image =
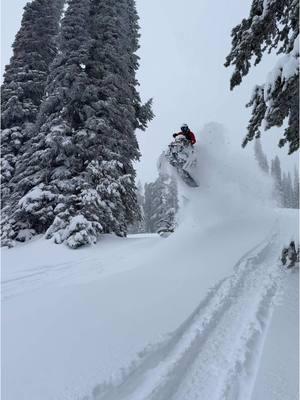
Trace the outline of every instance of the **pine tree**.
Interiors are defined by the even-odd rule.
[[[273,178],[273,183],[274,181],[273,188],[273,195],[276,202],[278,206],[283,206],[283,201],[282,180],[282,175],[280,161],[278,156],[276,156],[274,160],[271,161],[271,175]]]
[[[139,31],[139,17],[136,8],[136,0],[122,0],[126,9],[125,13],[128,13],[128,37],[130,41],[128,49],[130,59],[130,63],[129,72],[131,76],[131,88],[133,92],[134,101],[133,102],[135,110],[135,128],[141,129],[143,131],[145,130],[149,122],[154,118],[154,114],[152,109],[152,105],[153,101],[152,98],[145,103],[143,105],[140,96],[137,90],[139,83],[136,78],[136,72],[139,67],[139,57],[136,53],[139,48],[139,40],[140,36]]]
[[[25,6],[21,26],[13,44],[13,55],[9,64],[5,67],[4,80],[1,89],[1,162],[2,196],[2,207],[4,207],[12,189],[8,184],[14,175],[16,163],[26,147],[26,143],[33,132],[33,128],[45,89],[49,68],[57,52],[56,37],[58,33],[59,22],[64,0],[34,0]]]
[[[269,167],[267,158],[264,152],[263,151],[260,139],[258,138],[257,138],[254,145],[255,157],[257,161],[259,166],[264,173],[268,174],[269,172]]]
[[[255,87],[251,100],[247,106],[253,106],[252,115],[248,127],[248,133],[243,142],[243,147],[255,137],[259,137],[262,125],[267,130],[274,126],[282,126],[284,120],[288,117],[288,125],[284,132],[284,137],[279,142],[280,147],[287,143],[289,144],[289,155],[299,148],[299,51],[298,47],[299,23],[299,0],[253,0],[249,17],[244,20],[232,30],[232,49],[226,60],[225,67],[233,65],[235,69],[231,79],[231,89],[240,84],[250,70],[252,57],[256,57],[254,62],[256,66],[261,60],[265,51],[271,52],[273,49],[277,49],[277,54],[281,54],[274,69],[269,75],[265,84]]]
[[[146,183],[144,189],[145,196],[144,207],[144,214],[145,228],[145,232],[150,233],[156,232],[155,231],[154,223],[153,218],[154,213],[155,215],[155,210],[153,206],[153,202],[152,200],[154,196],[154,183]]]
[[[287,202],[286,207],[289,208],[293,208],[293,187],[292,180],[290,172],[288,172],[287,177]]]
[[[145,185],[145,201],[144,205],[145,225],[146,232],[157,233],[172,232],[175,228],[175,220],[178,209],[178,199],[177,184],[174,178],[167,175],[160,174],[155,182]]]
[[[132,234],[140,233],[144,233],[145,231],[145,223],[144,204],[144,200],[145,202],[143,191],[143,187],[140,181],[139,181],[137,185],[136,193],[137,201],[139,208],[139,210],[140,218],[136,220],[133,224],[128,227],[128,233],[134,233]]]
[[[156,192],[157,196],[153,198],[154,203],[154,207],[156,211],[156,218],[155,231],[161,234],[168,232],[173,232],[175,228],[175,219],[178,208],[177,185],[175,180],[167,176],[160,175],[156,182],[157,190]]]
[[[127,225],[135,221],[139,216],[139,209],[136,196],[134,161],[140,159],[135,128],[145,129],[152,116],[149,102],[143,107],[136,89],[137,84],[135,73],[138,67],[138,62],[134,52],[137,48],[138,32],[137,18],[133,3],[126,0],[120,2],[91,0],[70,0],[61,28],[60,51],[52,66],[46,89],[47,94],[40,108],[37,125],[37,134],[32,141],[30,151],[20,160],[18,172],[18,186],[21,197],[13,214],[13,236],[18,235],[24,228],[35,233],[46,233],[47,238],[53,238],[56,243],[66,242],[72,248],[95,242],[101,233],[113,232],[122,236],[126,235]]]
[[[286,174],[287,173],[283,173],[282,180],[282,206],[285,208],[293,208],[293,192],[292,181],[290,173]]]
[[[299,209],[299,169],[296,167],[295,166],[294,173],[293,190],[293,208]]]
[[[281,204],[283,208],[289,208],[288,190],[288,182],[287,175],[288,174],[284,173],[282,175],[281,190],[282,188],[282,204]]]
[[[168,216],[165,212],[168,207],[167,204],[167,188],[161,174],[154,183],[154,191],[152,200],[154,213],[151,218],[153,226],[154,232],[158,232],[166,226],[168,218]]]
[[[13,226],[9,231],[10,238],[19,240],[24,237],[24,230],[33,234],[44,233],[55,219],[55,209],[64,212],[68,204],[72,211],[71,198],[77,202],[76,195],[72,197],[71,191],[80,184],[77,177],[72,176],[79,162],[77,151],[73,138],[74,122],[79,120],[79,110],[83,109],[83,105],[80,101],[81,95],[88,80],[82,67],[88,58],[89,35],[88,31],[89,7],[89,0],[70,2],[61,26],[61,31],[59,41],[59,52],[52,64],[46,87],[46,95],[40,107],[36,124],[34,128],[35,134],[31,139],[28,147],[16,165],[16,173],[11,182],[15,185],[12,198],[9,225]],[[67,193],[63,192],[68,185]]]
[[[159,223],[158,233],[163,234],[167,232],[174,232],[176,225],[176,216],[179,207],[178,202],[178,195],[177,182],[173,177],[169,177],[164,183],[165,186],[164,191],[164,201],[162,209],[162,214]]]

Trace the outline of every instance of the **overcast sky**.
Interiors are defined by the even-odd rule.
[[[248,102],[254,85],[263,81],[274,63],[274,57],[270,57],[253,70],[240,86],[231,93],[229,89],[230,70],[223,67],[226,56],[230,50],[230,31],[244,17],[248,16],[251,0],[228,0],[224,1],[198,0],[136,0],[140,17],[141,33],[140,49],[141,65],[138,75],[141,86],[140,91],[144,101],[153,96],[155,117],[146,132],[137,132],[143,159],[137,166],[138,176],[143,182],[153,180],[157,174],[155,161],[170,141],[172,133],[179,130],[181,123],[187,123],[196,134],[200,143],[199,130],[206,122],[214,121],[224,124],[227,129],[230,142],[238,149],[245,134],[250,111],[243,106]],[[2,46],[1,68],[8,63],[11,53],[11,45],[19,28],[25,0],[2,0],[1,27],[1,42]],[[278,150],[277,145],[282,130],[276,129],[264,133],[262,143],[269,159],[278,153],[284,168],[292,170],[297,160],[297,155],[287,156],[287,149]],[[244,151],[253,151],[251,142]]]

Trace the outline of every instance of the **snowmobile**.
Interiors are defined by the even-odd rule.
[[[192,187],[197,187],[199,186],[195,179],[193,178],[192,173],[196,166],[196,157],[195,152],[193,147],[190,143],[183,135],[179,135],[169,146],[168,151],[164,154],[170,164],[175,168],[178,174],[186,184]]]
[[[297,264],[295,263],[299,263],[299,246],[297,252],[296,247],[294,241],[291,241],[288,247],[283,248],[281,255],[281,259],[282,265],[288,267],[286,268],[291,268]]]

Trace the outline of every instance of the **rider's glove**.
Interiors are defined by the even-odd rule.
[[[175,132],[173,135],[174,139],[177,135]]]

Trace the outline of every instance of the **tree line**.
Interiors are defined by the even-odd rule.
[[[287,173],[282,171],[280,160],[278,156],[271,160],[270,166],[264,151],[263,151],[260,139],[255,139],[254,149],[255,153],[255,157],[261,170],[266,174],[271,176],[273,181],[273,196],[278,206],[286,208],[292,208],[299,209],[299,169],[295,165],[294,171],[293,178],[290,172]]]

